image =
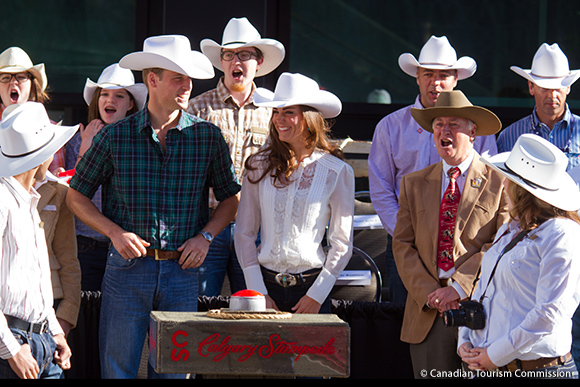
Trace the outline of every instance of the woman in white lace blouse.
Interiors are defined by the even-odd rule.
[[[257,89],[254,98],[256,105],[273,107],[268,144],[247,160],[235,232],[236,253],[243,269],[247,287],[265,294],[268,308],[299,313],[330,313],[329,294],[336,280],[348,262],[352,253],[352,224],[354,208],[354,174],[352,168],[340,158],[340,153],[329,144],[327,137],[329,129],[326,119],[336,117],[341,111],[341,102],[335,95],[320,89],[316,82],[300,74],[285,73],[280,76],[274,93],[264,89]],[[326,255],[323,250],[322,241],[327,231],[330,248]],[[257,232],[262,242],[256,247]]]

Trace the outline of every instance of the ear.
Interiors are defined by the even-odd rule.
[[[528,80],[528,86],[529,92],[531,96],[534,96],[534,86],[533,82],[532,82]]]
[[[263,56],[261,59],[260,57],[257,61],[257,63],[256,70],[258,70],[260,68],[264,61],[264,60]]]

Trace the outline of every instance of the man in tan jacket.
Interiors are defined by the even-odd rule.
[[[461,362],[457,354],[457,328],[449,328],[444,325],[441,315],[443,311],[457,308],[459,301],[467,298],[472,291],[483,253],[487,249],[499,227],[508,220],[507,197],[503,187],[504,178],[483,164],[473,146],[475,136],[496,134],[501,128],[501,122],[494,114],[486,109],[472,105],[460,90],[441,93],[434,108],[412,109],[412,115],[422,128],[433,133],[436,148],[443,161],[418,171],[410,173],[402,178],[399,200],[400,204],[394,236],[393,250],[396,264],[402,280],[408,292],[401,335],[401,340],[409,343],[414,372],[416,378],[449,376],[448,372],[460,370]],[[455,193],[457,199],[456,214],[444,209],[441,216],[450,218],[452,224],[444,230],[440,225],[440,208],[449,193],[449,182],[457,182]],[[448,178],[448,170],[458,166],[458,177]],[[448,237],[448,246],[438,247],[441,241]]]

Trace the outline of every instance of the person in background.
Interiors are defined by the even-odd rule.
[[[80,131],[65,145],[66,153],[65,169],[69,170],[74,169],[77,163],[91,145],[96,134],[107,125],[114,123],[136,112],[144,107],[147,99],[147,89],[143,83],[135,83],[134,77],[131,70],[122,68],[116,63],[108,66],[102,71],[96,83],[87,78],[83,92],[84,99],[88,106],[88,124],[85,128],[82,124]],[[78,257],[82,271],[82,291],[100,291],[109,249],[109,239],[86,225],[79,219],[75,217],[76,236],[78,248]],[[99,187],[91,200],[101,210],[101,188]]]
[[[461,361],[457,354],[457,329],[445,326],[442,315],[447,310],[457,308],[459,302],[470,295],[480,264],[483,253],[491,243],[497,231],[508,220],[507,205],[507,196],[503,188],[503,176],[482,164],[473,146],[476,136],[494,135],[501,129],[501,123],[497,116],[487,109],[472,105],[460,90],[442,92],[434,107],[422,109],[412,108],[411,113],[418,124],[425,130],[433,133],[434,144],[442,160],[438,163],[403,176],[399,198],[400,207],[393,239],[394,258],[402,280],[408,292],[401,331],[401,340],[409,344],[413,370],[416,378],[432,377],[431,371],[454,372],[461,369]]]
[[[232,18],[225,27],[221,44],[209,39],[202,40],[200,44],[201,51],[209,58],[215,68],[223,72],[223,76],[219,79],[217,87],[191,99],[187,111],[220,127],[225,140],[229,147],[231,156],[237,175],[241,178],[243,174],[243,166],[248,156],[256,152],[266,141],[271,113],[271,108],[256,105],[254,101],[255,78],[269,74],[278,67],[285,57],[285,49],[281,43],[273,39],[263,38],[247,18]],[[200,295],[220,296],[226,272],[232,294],[246,288],[242,271],[235,253],[234,242],[235,221],[214,238],[204,264],[200,268]],[[218,204],[210,193],[210,209],[213,210]]]
[[[257,89],[254,98],[256,104],[273,108],[268,146],[248,158],[236,224],[235,241],[236,250],[248,287],[265,295],[267,308],[298,313],[330,313],[330,292],[334,284],[351,257],[352,249],[354,202],[354,173],[351,167],[338,157],[340,153],[327,143],[329,129],[326,119],[338,116],[342,108],[341,102],[334,94],[320,89],[315,81],[300,74],[282,73],[273,92],[261,88]],[[327,231],[330,250],[325,254],[321,243]],[[259,230],[261,230],[261,244],[257,247],[255,242]]]
[[[9,105],[3,112],[0,125],[0,227],[2,236],[0,250],[0,379],[17,378],[61,378],[64,370],[69,369],[71,352],[62,329],[55,314],[48,251],[42,223],[38,213],[37,206],[40,196],[33,186],[35,179],[44,180],[37,173],[41,165],[49,161],[57,150],[61,148],[78,129],[78,126],[53,126],[43,105],[37,101]]]
[[[577,212],[580,208],[580,192],[574,181],[566,172],[568,158],[555,145],[535,134],[522,134],[510,152],[503,152],[491,158],[482,157],[483,162],[506,177],[506,188],[510,201],[510,220],[498,231],[492,247],[484,254],[479,282],[471,299],[482,305],[485,318],[484,327],[461,326],[459,330],[458,353],[471,370],[510,372],[517,377],[523,375],[533,378],[578,378],[578,373],[570,351],[572,340],[572,317],[580,301],[580,218]]]
[[[19,104],[29,101],[39,102],[45,104],[50,101],[50,97],[47,91],[48,81],[46,74],[44,63],[34,65],[27,53],[21,47],[11,47],[0,53],[0,115],[3,109],[13,104]],[[65,152],[63,147],[56,152],[50,165],[49,170],[57,174],[64,170],[64,162]]]
[[[458,58],[455,50],[445,36],[439,37],[431,36],[422,48],[418,60],[410,53],[401,54],[398,61],[400,68],[407,74],[415,78],[419,91],[414,104],[398,110],[384,117],[376,126],[368,159],[369,187],[372,203],[388,235],[386,254],[387,280],[390,302],[405,303],[407,292],[402,283],[396,267],[392,251],[392,236],[395,230],[397,213],[399,208],[398,198],[401,178],[408,173],[422,169],[441,160],[435,147],[432,133],[418,125],[411,114],[411,109],[432,108],[442,92],[454,90],[459,81],[467,79],[475,74],[477,66],[473,58],[465,56]],[[480,154],[486,152],[493,154],[497,153],[495,136],[478,136],[474,143],[474,149]]]

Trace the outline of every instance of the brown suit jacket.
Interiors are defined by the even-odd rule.
[[[400,208],[393,238],[393,251],[397,269],[408,292],[401,335],[401,341],[417,344],[423,341],[432,327],[438,312],[426,306],[427,296],[441,286],[439,281],[436,257],[438,234],[438,221],[441,198],[442,162],[408,174],[402,178],[399,199]],[[477,152],[467,174],[458,210],[453,254],[455,261],[455,272],[452,277],[468,295],[471,293],[483,253],[489,247],[498,228],[509,219],[507,194],[503,187],[503,177],[480,161]]]

